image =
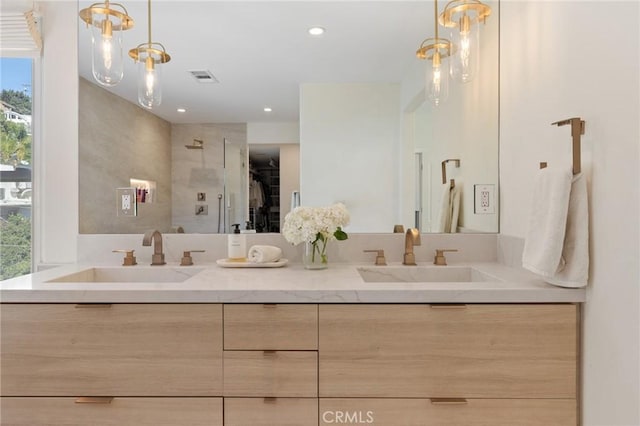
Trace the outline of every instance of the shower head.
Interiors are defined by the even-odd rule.
[[[191,145],[186,145],[184,146],[188,149],[203,149],[203,140],[193,139],[193,144]]]

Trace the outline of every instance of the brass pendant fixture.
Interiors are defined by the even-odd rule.
[[[415,55],[420,59],[432,61],[427,66],[426,70],[425,89],[426,98],[430,100],[433,105],[438,106],[447,99],[449,88],[449,68],[447,59],[452,53],[453,46],[449,40],[439,37],[438,26],[438,11],[437,0],[435,0],[434,5],[435,13],[434,17],[435,37],[425,39],[421,44]]]
[[[151,0],[148,0],[148,42],[139,45],[129,51],[129,55],[138,65],[138,101],[140,105],[148,109],[160,105],[162,98],[161,73],[161,65],[168,62],[172,59],[162,44],[152,41],[151,30]]]
[[[456,48],[456,52],[451,59],[451,74],[454,79],[461,82],[468,82],[472,80],[476,74],[479,66],[480,48],[479,22],[485,23],[487,18],[491,13],[491,8],[478,0],[454,0],[449,2],[439,17],[439,23],[444,26],[451,29],[451,38]]]
[[[134,22],[123,5],[106,0],[105,3],[95,3],[79,12],[80,17],[92,31],[92,73],[97,82],[105,86],[114,86],[122,80],[123,72],[122,31],[130,29],[134,26]]]

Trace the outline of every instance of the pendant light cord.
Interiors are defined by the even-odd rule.
[[[152,46],[151,26],[151,0],[148,0],[148,43],[150,49]]]
[[[438,28],[438,13],[437,0],[435,0],[434,3],[434,14],[435,34],[435,40],[437,44],[439,39]]]

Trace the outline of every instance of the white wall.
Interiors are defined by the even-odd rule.
[[[300,169],[301,201],[302,205],[317,206],[327,205],[337,202],[344,202],[351,215],[351,223],[347,229],[352,232],[390,232],[397,221],[398,192],[397,187],[398,176],[397,169],[400,129],[400,87],[396,84],[302,84],[300,106]]]
[[[48,264],[75,262],[77,254],[78,214],[78,83],[77,60],[77,31],[78,25],[77,2],[73,1],[46,2],[41,5],[44,16],[42,23],[42,32],[45,46],[42,61],[42,84],[34,87],[34,96],[40,104],[40,128],[36,130],[40,140],[35,141],[34,158],[37,168],[34,173],[34,234],[39,238],[34,241],[34,262],[36,267]]]
[[[247,143],[252,144],[295,144],[299,143],[299,122],[252,122],[247,124]]]
[[[640,215],[638,185],[640,132],[638,126],[640,111],[638,74],[640,45],[639,34],[639,2],[576,2],[506,1],[501,5],[501,118],[500,129],[501,233],[524,238],[533,183],[539,161],[548,161],[550,165],[570,164],[571,142],[569,127],[551,127],[551,122],[576,116],[586,119],[586,133],[583,137],[583,168],[590,181],[590,216],[591,263],[587,302],[584,307],[583,372],[583,425],[640,425],[640,366],[639,219]]]

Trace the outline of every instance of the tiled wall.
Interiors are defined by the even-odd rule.
[[[225,195],[225,150],[227,155],[229,173],[226,179],[239,181],[240,171],[240,150],[246,155],[246,124],[173,124],[171,133],[172,145],[171,155],[172,159],[171,169],[173,201],[172,210],[172,226],[182,226],[186,233],[218,233],[218,215],[222,214],[221,223],[224,231],[224,213],[229,205],[225,202],[231,194],[231,206],[233,211],[240,211],[239,202],[243,199],[238,192],[241,182],[230,182]],[[187,149],[184,145],[193,145],[193,139],[203,140],[203,149]],[[207,214],[195,214],[196,206],[207,206]],[[198,192],[206,194],[206,201],[198,201],[197,196]],[[218,201],[218,195],[224,196],[223,203]],[[236,173],[231,173],[232,168]]]
[[[155,228],[167,232],[171,227],[171,124],[135,105],[81,78],[79,85],[79,234],[141,233],[150,228]],[[130,186],[129,178],[155,181],[157,186],[153,203],[139,204],[138,217],[118,217],[116,206],[116,188]]]

